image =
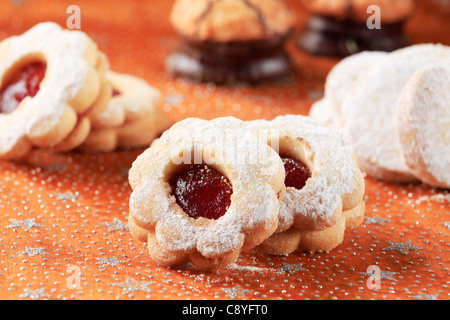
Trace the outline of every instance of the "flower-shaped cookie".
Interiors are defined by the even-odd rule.
[[[99,115],[92,120],[92,130],[87,138],[80,147],[81,150],[90,151],[100,151],[104,152],[111,151],[117,148],[126,147],[134,147],[149,146],[152,141],[171,125],[170,121],[160,109],[161,99],[161,95],[159,91],[152,87],[144,80],[131,75],[118,73],[108,70],[106,73],[105,80],[113,90],[113,95],[108,104],[107,108]]]
[[[53,148],[64,150],[80,143],[89,131],[90,125],[89,116],[105,109],[109,91],[102,86],[102,73],[106,69],[107,61],[105,56],[99,52],[95,43],[85,34],[79,31],[64,30],[55,23],[47,22],[37,25],[21,35],[8,38],[0,43],[0,91],[1,95],[0,106],[0,158],[14,159],[25,155],[33,147]]]
[[[189,262],[201,269],[213,269],[225,266],[236,260],[241,250],[254,247],[269,237],[276,229],[278,220],[279,202],[284,193],[284,170],[281,160],[273,149],[258,140],[256,134],[241,121],[230,116],[209,121],[191,118],[180,121],[164,132],[162,137],[134,161],[129,174],[130,184],[133,190],[130,201],[130,213],[129,217],[130,229],[134,237],[147,242],[150,255],[153,260],[162,265],[171,266],[183,265]]]
[[[345,216],[348,216],[349,224],[353,226],[362,220],[364,209],[363,197],[364,191],[364,180],[361,172],[356,162],[355,152],[350,143],[342,139],[340,135],[326,128],[321,127],[308,117],[292,115],[278,117],[271,121],[263,120],[248,121],[249,126],[259,133],[260,139],[277,148],[286,170],[286,193],[281,203],[280,208],[279,224],[275,234],[260,247],[261,251],[286,254],[294,250],[325,251],[324,247],[322,238],[315,246],[309,244],[303,248],[297,240],[295,248],[291,245],[285,247],[279,242],[288,243],[290,238],[311,232],[323,232],[327,230],[328,234],[332,234],[334,230],[339,230],[337,236],[342,238],[345,227]],[[269,246],[276,239],[277,246]]]

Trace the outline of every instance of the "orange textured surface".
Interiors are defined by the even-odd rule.
[[[294,254],[280,258],[244,252],[235,264],[225,269],[208,273],[187,268],[171,269],[158,266],[148,258],[145,246],[131,237],[127,227],[128,203],[131,189],[127,181],[127,173],[133,161],[143,150],[134,150],[88,155],[76,152],[32,157],[26,162],[0,162],[0,299],[342,299],[449,299],[450,250],[450,192],[421,185],[397,185],[366,179],[366,218],[360,227],[346,232],[344,242],[330,253]],[[190,116],[205,118],[232,115],[242,119],[269,118],[285,113],[306,114],[312,102],[321,97],[326,74],[338,60],[310,56],[295,49],[293,42],[288,45],[294,62],[295,78],[293,82],[253,87],[218,87],[207,84],[196,84],[170,78],[164,70],[164,58],[179,42],[168,21],[172,1],[76,1],[81,10],[81,29],[90,35],[108,56],[113,70],[141,76],[164,94],[163,110],[175,121]],[[75,1],[31,1],[13,0],[0,3],[0,39],[21,33],[41,21],[55,21],[65,26],[68,15],[65,9]],[[420,1],[419,10],[407,26],[407,31],[414,43],[439,42],[450,45],[450,6],[444,1]],[[381,279],[378,288],[370,288],[368,266],[378,266]],[[304,23],[307,15],[297,1],[288,1],[297,14],[297,30]]]

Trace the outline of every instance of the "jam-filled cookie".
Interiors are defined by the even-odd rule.
[[[209,121],[191,118],[180,121],[164,132],[162,136],[134,162],[129,174],[130,184],[133,190],[130,200],[129,224],[132,236],[147,243],[150,256],[155,262],[165,266],[176,266],[190,263],[201,269],[213,269],[225,266],[235,261],[241,251],[258,245],[270,236],[275,230],[278,224],[279,202],[285,191],[284,180],[285,172],[281,160],[275,151],[266,144],[259,142],[256,134],[242,121],[229,117]]]
[[[290,60],[284,48],[285,41],[289,37],[293,24],[293,14],[282,0],[195,0],[177,0],[174,5],[171,15],[171,21],[174,28],[180,36],[182,41],[181,48],[169,56],[167,60],[167,69],[173,75],[198,81],[221,83],[247,82],[254,83],[266,80],[278,79],[290,73]]]
[[[347,96],[342,106],[342,115],[345,120],[343,131],[344,135],[349,138],[357,151],[359,164],[361,168],[373,177],[382,180],[394,182],[409,182],[417,180],[406,163],[397,132],[396,110],[398,100],[403,88],[413,74],[423,67],[450,58],[450,47],[432,44],[422,44],[401,49],[387,55],[379,60],[368,69],[364,76]]]
[[[64,30],[55,23],[47,22],[38,24],[23,34],[5,39],[0,44],[0,128],[0,158],[16,159],[25,155],[34,147],[52,148],[63,150],[74,147],[81,143],[90,130],[90,116],[104,110],[108,97],[108,89],[102,85],[103,73],[107,64],[106,57],[97,49],[97,45],[85,34],[79,31]]]
[[[411,17],[415,10],[415,0],[302,0],[303,5],[312,14],[305,27],[304,33],[299,40],[299,45],[302,49],[314,54],[333,56],[346,56],[367,50],[374,51],[386,51],[390,52],[409,45],[409,41],[404,34],[403,28],[406,21]],[[380,28],[368,28],[368,22],[375,11],[368,11],[372,5],[377,7],[379,15],[375,18],[379,19]]]
[[[329,251],[341,242],[346,228],[356,226],[361,223],[364,215],[364,205],[363,198],[365,187],[363,175],[357,164],[354,150],[350,143],[333,131],[322,127],[308,117],[292,115],[278,117],[270,121],[266,120],[256,120],[248,122],[249,126],[258,132],[259,138],[276,149],[283,161],[285,169],[285,180],[286,192],[280,206],[279,223],[276,232],[258,247],[258,251],[274,254],[286,254],[296,251]]]
[[[443,188],[450,188],[450,68],[449,59],[444,59],[442,63],[425,67],[416,72],[410,79],[403,89],[398,101],[396,119],[397,117],[397,130],[399,135],[400,143],[407,164],[414,175],[422,181],[433,186]]]
[[[107,109],[93,119],[91,132],[79,149],[87,151],[107,152],[120,148],[125,148],[149,146],[152,141],[171,125],[170,121],[165,115],[160,108],[161,100],[161,96],[160,92],[148,84],[145,80],[131,75],[119,73],[108,70],[105,77],[105,81],[112,89],[112,96],[108,103]]]

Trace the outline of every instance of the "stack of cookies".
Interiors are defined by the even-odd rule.
[[[38,24],[23,34],[5,39],[0,44],[0,77],[1,81],[0,114],[0,159],[18,159],[24,157],[33,149],[49,149],[60,152],[78,149],[93,151],[110,151],[120,147],[148,146],[154,138],[169,126],[169,122],[158,108],[160,99],[159,92],[140,79],[129,75],[119,74],[110,71],[107,56],[98,49],[95,42],[83,32],[65,30],[55,23],[47,22]]]
[[[450,107],[449,103],[450,73],[450,47],[437,44],[423,44],[412,46],[389,53],[373,52],[365,52],[346,58],[336,65],[329,74],[325,86],[325,97],[313,105],[309,115],[322,124],[343,132],[352,142],[357,152],[360,167],[374,178],[394,182],[411,182],[419,180],[433,186],[441,188],[450,188],[450,176],[448,170],[450,166]]]
[[[246,122],[230,117],[207,120],[190,118],[177,122],[135,160],[129,174],[130,185],[133,190],[130,200],[129,227],[134,238],[146,243],[151,258],[158,264],[173,267],[188,264],[207,270],[224,267],[234,262],[242,251],[255,250],[260,253],[275,255],[287,255],[293,252],[310,252],[331,251],[343,241],[345,231],[362,223],[365,209],[364,196],[365,186],[363,176],[357,164],[354,150],[350,143],[332,130],[320,126],[308,117],[296,115],[286,115],[270,120],[257,120]]]

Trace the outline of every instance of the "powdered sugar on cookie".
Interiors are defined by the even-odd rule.
[[[383,180],[394,181],[416,181],[405,161],[396,130],[396,105],[401,91],[408,80],[415,72],[424,65],[435,62],[449,55],[450,49],[439,45],[421,45],[399,50],[383,58],[370,68],[364,78],[347,97],[343,105],[342,112],[346,122],[343,130],[345,134],[353,143],[357,151],[360,166],[372,176]]]
[[[415,73],[403,89],[398,103],[397,114],[397,125],[402,149],[405,155],[407,165],[420,180],[437,187],[450,188],[450,71],[450,55],[447,59],[443,59],[442,63],[426,67]]]
[[[259,142],[255,134],[241,121],[230,117],[209,121],[189,118],[175,124],[161,136],[157,143],[143,153],[134,163],[129,176],[133,192],[130,201],[130,215],[137,225],[149,232],[149,248],[151,256],[160,263],[170,265],[172,260],[158,257],[169,257],[166,253],[186,258],[201,268],[212,268],[233,262],[241,249],[250,248],[260,243],[275,231],[277,225],[279,204],[278,198],[284,195],[284,169],[280,159],[274,150],[265,144]],[[230,180],[233,190],[231,203],[225,214],[216,220],[201,217],[197,219],[190,218],[177,203],[168,182],[172,175],[184,167],[194,163],[211,165]]]
[[[19,36],[14,36],[4,40],[0,45],[0,74],[3,82],[9,80],[4,76],[14,74],[16,69],[37,61],[46,64],[45,76],[40,84],[39,90],[34,97],[26,97],[13,112],[6,114],[0,114],[0,125],[3,129],[0,135],[0,155],[7,158],[14,158],[19,157],[27,153],[33,145],[44,147],[51,147],[56,145],[68,136],[77,123],[77,117],[88,110],[97,98],[101,85],[101,77],[95,68],[100,60],[96,44],[88,36],[81,32],[64,30],[55,23],[48,22],[39,24]],[[1,83],[3,89],[6,83]]]
[[[285,231],[293,225],[297,228],[303,230],[322,230],[333,225],[343,209],[348,210],[358,205],[364,192],[364,183],[361,172],[355,161],[355,152],[351,144],[336,133],[326,128],[321,127],[308,117],[290,115],[288,116],[280,116],[270,121],[264,120],[249,121],[249,126],[257,130],[269,129],[278,135],[281,153],[285,152],[296,155],[311,169],[311,176],[302,189],[288,188],[280,207],[280,218],[281,222],[278,231]],[[269,142],[274,139],[273,135],[269,138]]]

